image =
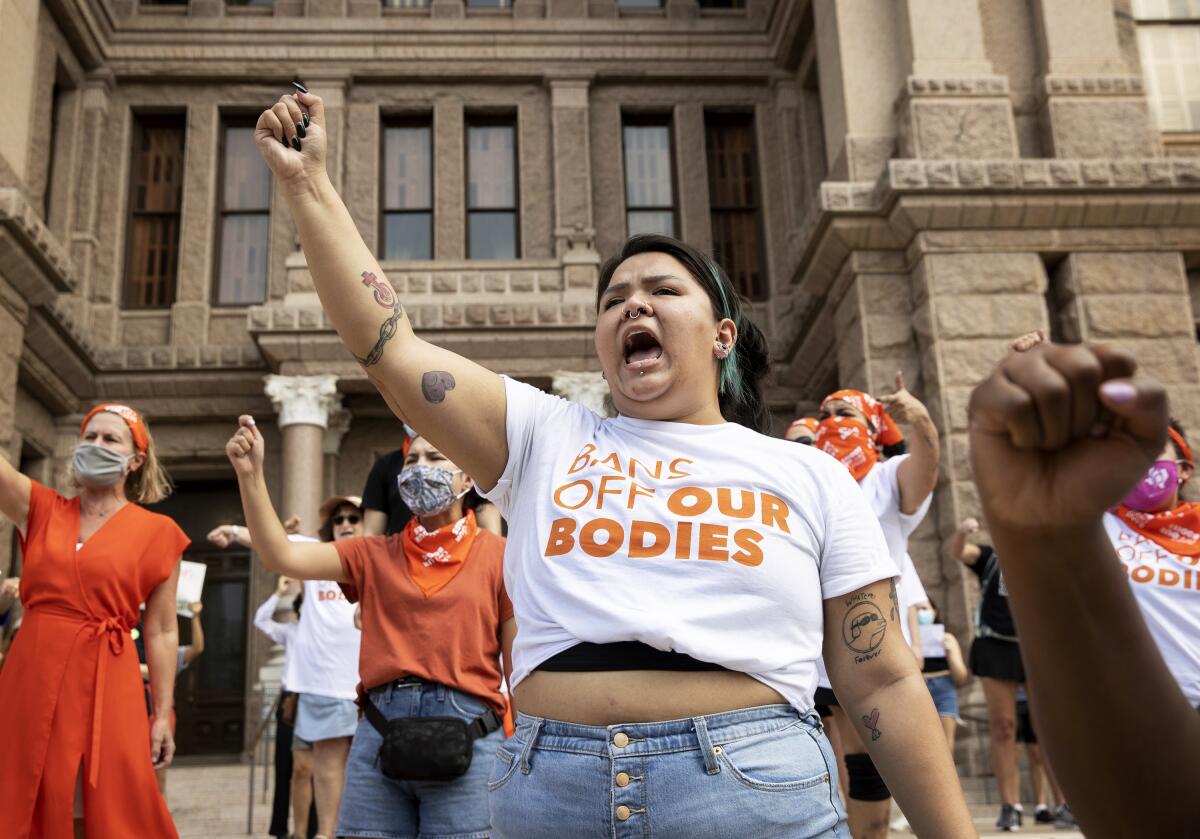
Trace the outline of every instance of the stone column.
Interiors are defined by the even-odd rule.
[[[555,209],[555,255],[563,261],[567,287],[594,287],[600,258],[595,245],[595,229],[592,211],[593,197],[592,193],[589,112],[590,74],[566,78],[558,77],[547,80],[551,93],[552,149],[554,172]]]
[[[346,141],[346,101],[350,82],[348,75],[336,75],[322,76],[318,74],[312,74],[301,79],[310,92],[323,98],[325,107],[326,129],[328,137],[327,171],[336,190],[342,191],[346,159],[345,149]]]
[[[265,377],[265,392],[276,408],[283,439],[283,491],[278,511],[282,519],[295,514],[302,518],[302,532],[314,536],[319,526],[318,509],[323,497],[323,458],[325,434],[331,417],[340,407],[341,399],[336,388],[337,376],[330,375],[292,376],[269,375]]]
[[[907,0],[899,4],[903,55],[907,76],[897,104],[900,157],[935,159],[982,159],[1013,158],[1018,156],[1016,132],[1006,77],[995,74],[985,51],[979,4],[938,0]]]
[[[1038,85],[1039,113],[1045,148],[1054,157],[1079,158],[1157,157],[1162,153],[1158,133],[1154,127],[1140,74],[1128,67],[1119,46],[1112,0],[1033,0],[1033,9],[1042,65]]]
[[[328,420],[323,439],[324,471],[324,495],[331,495],[337,491],[337,469],[339,461],[341,444],[352,423],[352,416],[349,410],[339,408],[332,412]]]
[[[590,409],[602,417],[612,416],[613,412],[610,407],[609,390],[607,383],[600,372],[557,371],[552,374],[552,385],[554,392],[571,401],[576,402]]]
[[[674,116],[675,145],[677,162],[676,166],[679,228],[676,233],[680,238],[707,253],[712,253],[712,235],[706,152],[706,128],[703,106],[698,103],[685,103],[676,106]]]
[[[434,236],[435,258],[439,260],[461,260],[465,258],[465,155],[464,112],[462,100],[445,95],[434,102],[433,140],[435,181]]]

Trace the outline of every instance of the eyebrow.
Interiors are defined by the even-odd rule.
[[[638,282],[642,284],[650,284],[667,280],[673,280],[680,281],[679,277],[669,274],[659,274],[657,275],[648,275],[640,277]],[[623,291],[634,285],[630,281],[625,280],[612,284],[605,290],[605,296],[616,291]]]

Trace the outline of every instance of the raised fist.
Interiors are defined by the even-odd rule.
[[[1159,384],[1134,378],[1137,365],[1131,354],[1098,346],[1040,344],[1008,356],[972,394],[969,407],[970,457],[989,527],[1058,528],[1090,524],[1123,499],[1162,450],[1166,437],[1168,410],[1166,394]]]
[[[259,151],[277,179],[285,186],[301,183],[312,175],[325,175],[326,142],[324,106],[321,98],[311,93],[298,92],[282,96],[273,106],[262,112],[256,124],[255,137]]]
[[[241,415],[239,419],[239,428],[226,444],[226,454],[239,477],[250,477],[261,472],[265,453],[265,446],[262,435],[257,428],[253,419],[248,415]]]

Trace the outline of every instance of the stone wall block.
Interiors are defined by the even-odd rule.
[[[536,306],[537,314],[537,322],[540,324],[557,324],[559,321],[559,309],[557,305],[553,304],[539,304]]]
[[[462,304],[447,304],[443,307],[442,316],[442,320],[445,325],[450,326],[462,326],[464,314]]]
[[[433,289],[434,293],[457,293],[459,289],[459,275],[451,273],[437,273],[433,279]]]
[[[904,348],[910,348],[913,337],[911,319],[904,317],[894,317],[876,316],[868,319],[866,326],[866,332],[868,339],[868,350],[874,350]]]
[[[484,304],[468,304],[466,307],[466,320],[469,325],[486,325],[488,317],[488,307]]]
[[[984,255],[969,253],[927,255],[925,262],[924,278],[928,293],[939,295],[984,294],[1009,294],[1042,293],[1045,289],[1045,272],[1040,258],[1034,253],[993,253]]]
[[[461,280],[461,289],[464,294],[477,294],[481,292],[482,288],[482,279],[480,275],[476,274],[464,274]]]
[[[1083,299],[1088,339],[1101,339],[1127,337],[1146,338],[1162,338],[1168,335],[1195,336],[1195,327],[1189,307],[1181,305],[1185,302],[1181,297],[1165,295],[1108,295]]]
[[[946,384],[974,386],[990,375],[996,364],[1006,356],[1010,341],[1006,339],[995,339],[948,340],[941,342],[940,364],[942,381]]]
[[[533,292],[535,287],[535,275],[530,272],[513,272],[509,277],[509,284],[513,292]]]
[[[416,275],[410,275],[407,279],[407,293],[412,294],[424,294],[429,292],[430,284],[430,276],[426,274],[420,274]]]
[[[533,304],[524,303],[512,305],[512,319],[514,324],[523,325],[530,325],[534,323],[535,319],[535,308]]]
[[[494,304],[490,306],[490,318],[492,324],[499,325],[511,325],[513,318],[512,306],[509,304]]]
[[[503,274],[495,273],[490,273],[484,276],[484,284],[485,290],[489,293],[505,293],[508,289],[507,277]]]
[[[539,291],[561,291],[563,288],[563,274],[558,271],[546,271],[537,273],[537,283]]]
[[[917,98],[910,101],[901,120],[900,157],[938,159],[1015,159],[1018,152],[1011,105],[1007,98],[967,99]]]
[[[1169,385],[1193,385],[1200,381],[1200,348],[1190,336],[1170,338],[1160,336],[1152,339],[1119,339],[1107,342],[1107,345],[1132,352],[1137,358],[1140,373]]]
[[[960,295],[952,297],[939,298],[934,302],[938,335],[943,339],[981,337],[1011,338],[1044,326],[1046,317],[1044,303],[1040,296],[1030,295],[999,296],[991,295]]]
[[[1126,253],[1084,253],[1073,253],[1069,258],[1071,274],[1079,292],[1087,294],[1142,293],[1183,293],[1186,287],[1182,258],[1178,253],[1160,252]]]
[[[1146,99],[1142,97],[1114,97],[1090,96],[1084,97],[1052,96],[1046,104],[1051,147],[1055,157],[1076,159],[1089,158],[1148,158],[1161,156],[1161,147],[1150,116]]]

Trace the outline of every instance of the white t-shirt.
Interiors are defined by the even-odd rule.
[[[1126,574],[1144,619],[1170,671],[1193,706],[1200,707],[1200,556],[1177,556],[1130,528],[1116,515],[1107,512],[1104,516],[1105,528]]]
[[[509,461],[497,485],[486,493],[510,523],[505,561],[505,580],[519,629],[514,645],[512,684],[517,685],[545,660],[579,642],[606,643],[634,640],[749,674],[775,689],[802,712],[811,708],[823,635],[823,601],[897,574],[872,511],[844,466],[820,451],[762,435],[736,424],[702,425],[600,417],[591,410],[506,378]]]
[[[288,648],[283,682],[290,691],[334,698],[353,700],[356,694],[361,633],[353,624],[355,606],[347,600],[336,581],[304,581],[304,599],[297,631]]]
[[[280,622],[273,619],[280,597],[273,593],[257,610],[254,617],[254,625],[276,643],[284,647],[284,673],[281,679],[281,686],[284,690],[288,690],[286,679],[288,656],[287,651],[299,627],[298,622]]]

